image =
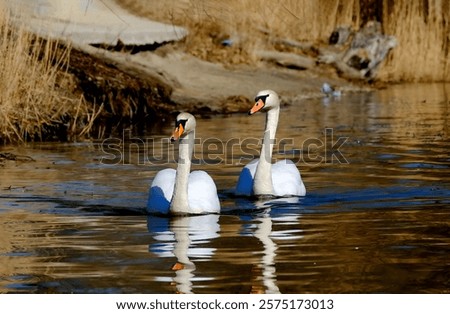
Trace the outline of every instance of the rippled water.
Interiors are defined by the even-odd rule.
[[[209,171],[218,186],[223,209],[222,214],[171,218],[144,215],[148,187],[157,171],[167,166],[166,159],[174,166],[173,157],[176,148],[166,142],[174,121],[168,121],[162,129],[139,137],[128,132],[102,143],[71,144],[37,143],[20,148],[6,147],[2,150],[33,157],[34,162],[8,162],[0,171],[0,292],[45,293],[258,293],[450,293],[450,113],[450,85],[402,85],[371,93],[343,95],[340,99],[319,99],[301,100],[282,109],[277,137],[283,144],[277,146],[276,158],[289,158],[297,162],[307,188],[307,197],[259,202],[233,197],[232,190],[242,165],[257,148],[257,140],[262,136],[264,114],[198,117],[196,157],[202,163],[194,167]]]

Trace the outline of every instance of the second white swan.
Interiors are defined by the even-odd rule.
[[[280,108],[280,100],[278,94],[271,90],[264,90],[259,92],[255,98],[255,103],[249,112],[249,116],[259,111],[267,111],[264,137],[261,149],[260,158],[253,160],[243,168],[240,174],[236,188],[236,195],[255,196],[288,197],[291,196],[304,196],[306,193],[306,189],[296,165],[291,160],[280,160],[272,165],[272,152],[278,123]]]

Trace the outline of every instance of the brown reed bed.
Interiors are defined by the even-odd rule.
[[[73,81],[67,71],[71,48],[49,40],[38,38],[28,33],[22,28],[12,26],[9,16],[4,12],[0,12],[0,142],[4,143],[59,138],[72,138],[88,134],[92,125],[92,121],[98,115],[84,100],[82,96],[73,94]]]

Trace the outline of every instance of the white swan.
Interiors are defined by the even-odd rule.
[[[179,156],[177,170],[171,169],[165,169],[158,172],[154,179],[150,188],[147,206],[147,211],[151,213],[169,214],[191,214],[216,213],[220,211],[220,204],[215,183],[211,177],[204,171],[194,171],[190,173],[191,162],[194,146],[196,121],[193,115],[184,112],[177,116],[175,129],[171,138],[172,141],[179,140]]]
[[[255,104],[249,111],[250,115],[262,110],[267,112],[265,129],[263,143],[261,148],[260,159],[253,160],[242,169],[236,188],[236,194],[248,196],[273,196],[277,197],[302,196],[306,195],[306,189],[296,165],[291,160],[281,160],[272,165],[271,161],[274,142],[278,122],[280,107],[280,101],[278,95],[274,91],[268,90],[264,90],[259,92],[255,98]]]

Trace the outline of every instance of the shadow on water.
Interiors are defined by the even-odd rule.
[[[142,164],[147,156],[174,156],[174,149],[162,151],[172,146],[153,146],[145,150],[140,145],[117,145],[112,140],[107,151],[99,144],[34,144],[29,147],[8,149],[34,158],[32,163],[7,163],[0,170],[0,292],[53,293],[450,293],[450,219],[449,89],[440,85],[408,87],[399,86],[375,93],[348,95],[324,104],[319,100],[309,100],[283,108],[278,137],[292,139],[292,147],[280,147],[274,157],[297,160],[308,192],[305,197],[259,201],[235,197],[232,192],[238,176],[248,152],[239,150],[239,145],[226,147],[205,159],[215,161],[220,152],[225,153],[223,165],[203,163],[193,166],[208,171],[216,181],[222,206],[221,215],[169,217],[147,215],[145,210],[148,188],[157,170],[174,165],[174,161]],[[255,130],[262,130],[264,115],[252,116],[217,116],[226,132],[219,130],[215,118],[198,120],[198,134],[208,134],[216,145],[219,139],[256,137]],[[337,162],[332,146],[340,137],[348,138],[340,149],[347,162]],[[102,163],[104,157],[110,158],[111,151],[117,151],[119,163]],[[302,145],[306,139],[314,139],[315,149],[309,150]],[[149,136],[154,141],[163,143],[163,136]],[[172,122],[162,131],[170,134]]]

